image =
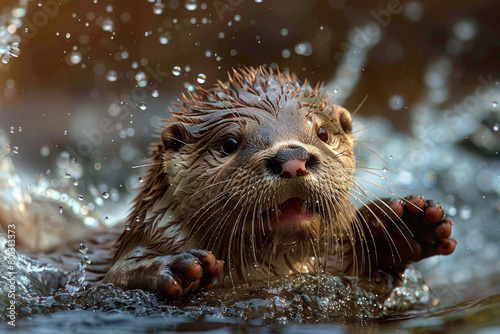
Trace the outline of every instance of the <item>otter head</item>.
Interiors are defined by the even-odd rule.
[[[352,184],[355,164],[350,113],[343,108],[335,105],[320,90],[301,83],[295,76],[260,69],[235,70],[227,85],[221,82],[216,87],[206,90],[200,87],[183,98],[162,132],[160,146],[163,182],[169,197],[165,201],[169,219],[165,218],[156,225],[172,230],[174,224],[179,243],[186,248],[204,248],[212,251],[216,256],[239,268],[265,268],[269,271],[287,272],[296,270],[294,261],[304,263],[306,257],[320,256],[318,252],[325,251],[351,232],[351,223],[355,210],[348,197]],[[274,260],[277,256],[289,257],[288,261]],[[289,261],[284,270],[277,265]]]

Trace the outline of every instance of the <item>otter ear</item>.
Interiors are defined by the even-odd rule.
[[[352,132],[352,118],[350,112],[345,109],[345,108],[338,106],[336,106],[336,116],[339,121],[340,124],[344,133],[349,134]]]
[[[185,143],[183,134],[185,131],[183,125],[179,122],[173,122],[175,123],[170,123],[162,130],[161,135],[161,139],[164,147],[168,152],[168,150],[176,152],[180,150],[180,149]]]

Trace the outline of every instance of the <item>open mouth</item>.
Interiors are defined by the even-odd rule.
[[[310,224],[313,219],[315,211],[312,205],[307,200],[303,200],[297,197],[293,197],[274,207],[269,209],[263,213],[263,220],[268,222],[274,227],[281,226],[285,228],[288,227],[304,227]]]

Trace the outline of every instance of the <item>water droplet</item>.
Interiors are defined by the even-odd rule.
[[[83,195],[78,195],[78,199],[81,201],[83,201]]]
[[[79,252],[83,254],[86,254],[88,252],[88,248],[87,245],[86,245],[83,243],[81,243],[79,248]]]
[[[80,181],[78,181],[80,180],[76,178],[73,180],[73,184],[76,186],[78,186]]]
[[[145,102],[141,102],[139,105],[139,108],[142,110],[146,110],[147,108],[147,104]]]
[[[19,48],[19,43],[13,43],[10,48],[10,52],[9,50],[10,55],[14,57],[18,57],[20,55],[21,51]]]
[[[382,169],[384,173],[385,173],[389,170],[385,167]]]
[[[453,28],[454,33],[457,38],[463,41],[467,41],[471,40],[477,35],[478,27],[477,23],[475,21],[468,19],[464,19],[455,24]]]
[[[392,161],[393,157],[391,154],[389,157]]]
[[[146,87],[148,82],[146,74],[142,71],[139,71],[135,76],[135,78],[137,82],[137,86],[140,87]]]
[[[1,57],[1,62],[5,64],[7,64],[9,62],[10,58],[10,54],[11,53],[8,52],[4,53]]]
[[[174,66],[172,70],[172,74],[176,76],[179,76],[181,74],[182,70],[180,66]]]
[[[86,264],[91,264],[91,260],[88,256],[84,256],[84,262],[88,263]]]
[[[423,177],[423,184],[427,187],[433,187],[436,183],[438,179],[438,175],[435,172],[429,171],[425,173]]]
[[[472,211],[471,207],[467,206],[465,206],[460,209],[459,215],[461,219],[466,220],[470,219],[472,216]]]
[[[312,46],[309,42],[305,41],[306,42],[301,42],[296,45],[294,49],[295,51],[298,55],[307,56],[311,55],[313,51]]]
[[[102,23],[102,29],[105,31],[112,31],[113,27],[113,21],[110,19],[105,19]]]
[[[108,192],[104,192],[102,195],[103,198],[105,199],[109,199],[110,195]]]
[[[82,59],[82,55],[78,52],[72,52],[68,54],[69,58],[69,64],[78,64],[80,63]]]
[[[47,175],[50,174],[51,170],[49,169],[47,169],[46,172]]]
[[[498,105],[498,101],[493,101],[492,106],[494,108],[496,108]]]
[[[199,73],[197,79],[198,83],[202,84],[206,82],[206,75],[202,73]]]
[[[131,229],[130,225],[125,225],[125,230],[128,231]]]
[[[159,91],[155,89],[155,90],[152,91],[151,96],[155,98],[159,96]]]
[[[10,127],[10,133],[14,133],[15,132],[15,128],[14,127]]]
[[[135,76],[135,80],[138,82],[142,81],[147,79],[147,78],[146,74],[142,71],[139,71]]]
[[[162,14],[165,7],[165,3],[164,5],[163,3],[158,1],[159,2],[155,2],[153,6],[153,13],[157,15],[158,15]]]
[[[166,32],[161,35],[160,35],[159,39],[160,43],[166,45],[164,44],[168,44],[170,37],[170,33],[168,32]]]
[[[136,222],[140,222],[140,216],[136,216],[135,219]]]
[[[19,152],[19,147],[15,146],[13,148],[13,152],[16,154],[20,153]]]
[[[185,3],[185,8],[190,11],[192,11],[196,10],[197,6],[197,1],[195,0],[186,0]]]
[[[414,22],[419,21],[422,17],[424,13],[424,6],[418,1],[412,1],[407,3],[406,3],[404,7],[404,14],[409,20]]]
[[[282,54],[281,52],[283,58],[289,58],[291,55],[291,51],[288,49],[286,48],[282,50]]]
[[[22,132],[22,128],[21,125],[18,129],[18,132]]]
[[[403,108],[405,103],[404,98],[400,95],[394,95],[390,97],[388,103],[389,107],[394,110],[399,110]]]
[[[59,206],[59,213],[61,213],[62,215],[63,211],[63,207],[61,206]]]
[[[338,89],[334,89],[333,92],[335,94],[339,93],[338,92]]]
[[[492,127],[493,131],[494,131],[496,132],[500,130],[500,125],[499,123],[495,123],[495,125],[494,123]]]
[[[107,72],[106,79],[111,82],[113,82],[117,80],[118,76],[117,72],[113,70],[111,70]]]
[[[142,183],[144,181],[143,177],[139,177],[139,180],[138,178],[139,183]]]

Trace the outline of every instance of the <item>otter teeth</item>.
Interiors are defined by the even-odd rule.
[[[273,216],[277,219],[282,216],[282,211],[279,207],[275,207],[270,209]]]
[[[305,216],[307,215],[308,205],[307,201],[303,200],[302,201],[301,209],[301,213],[304,217]]]
[[[289,205],[293,206],[297,213],[299,213],[303,216],[308,216],[308,214],[311,209],[307,200],[300,200],[300,207],[297,202],[297,198],[293,198],[295,202],[293,204],[289,202],[291,200],[287,200],[284,202],[271,208],[264,212],[264,215],[268,215],[277,219],[281,218],[283,212]]]

